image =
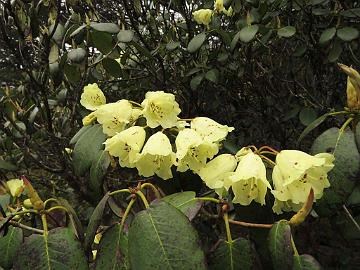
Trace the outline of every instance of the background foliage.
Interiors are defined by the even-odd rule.
[[[226,7],[233,6],[234,16],[216,15],[208,28],[196,24],[192,18],[192,12],[200,8],[213,8],[213,1],[148,1],[144,0],[98,1],[38,1],[0,0],[0,77],[2,85],[0,91],[1,126],[0,135],[0,178],[9,179],[25,173],[44,195],[66,197],[77,210],[83,223],[87,223],[90,215],[105,191],[132,185],[138,180],[131,170],[109,167],[111,161],[101,146],[106,137],[93,126],[72,138],[82,125],[81,121],[87,112],[78,105],[83,86],[96,81],[110,101],[126,98],[141,101],[146,91],[163,90],[175,93],[183,110],[181,117],[188,118],[198,115],[207,116],[236,128],[233,137],[225,143],[228,151],[237,151],[242,145],[253,144],[258,145],[267,144],[279,149],[296,147],[296,141],[302,130],[320,115],[328,111],[341,109],[345,103],[346,77],[337,70],[336,63],[340,62],[360,68],[359,32],[360,3],[356,1],[300,0],[266,0],[224,1]],[[346,267],[353,268],[359,266],[360,258],[356,249],[359,245],[359,233],[353,230],[341,205],[346,203],[354,216],[359,215],[359,195],[358,176],[360,160],[357,150],[349,161],[354,163],[351,173],[351,184],[342,186],[341,199],[324,201],[333,206],[330,211],[320,212],[321,218],[312,219],[295,231],[301,253],[311,253],[323,266]],[[158,182],[167,194],[184,190],[193,190],[200,194],[204,192],[200,180],[191,175],[176,176],[171,185]],[[241,218],[256,222],[274,221],[274,217],[257,205],[235,209]],[[203,245],[210,247],[218,237],[212,236],[212,222],[195,222]],[[239,230],[238,235],[248,235],[255,243],[263,259],[267,256],[262,243],[265,234],[256,230]],[[304,150],[309,150],[313,139],[322,131],[341,122],[341,118],[331,118],[299,146]],[[322,145],[314,144],[312,152],[325,151],[331,143]],[[74,157],[64,150],[74,144]],[[119,199],[111,202],[112,208],[122,206]],[[332,136],[329,132],[317,142],[326,141],[327,136]],[[351,141],[356,146],[355,138],[346,139]]]

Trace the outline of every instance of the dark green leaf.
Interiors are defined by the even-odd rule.
[[[192,90],[196,90],[197,88],[201,83],[204,77],[204,74],[199,74],[197,75],[193,78],[192,79],[190,82],[190,86]]]
[[[103,178],[106,173],[107,170],[110,163],[110,157],[107,151],[101,150],[100,150],[94,159],[91,166],[90,171],[90,176],[89,187],[94,194],[92,194],[98,198],[102,196],[102,190]]]
[[[214,83],[217,83],[219,78],[219,71],[216,69],[212,69],[210,70],[205,74],[205,78],[210,81]]]
[[[86,252],[90,252],[91,251],[91,247],[93,243],[98,228],[101,223],[102,218],[103,214],[107,201],[109,197],[109,193],[106,193],[94,210],[91,216],[86,232],[84,246]]]
[[[127,43],[128,42],[132,41],[134,36],[134,32],[131,30],[120,30],[118,34],[117,33],[117,38],[119,42]]]
[[[247,26],[241,29],[239,33],[239,37],[241,41],[246,43],[249,42],[254,38],[257,33],[259,29],[259,26],[257,25],[250,25],[252,26]]]
[[[151,59],[155,59],[154,58],[150,51],[146,48],[142,46],[136,42],[132,41],[130,44],[134,46],[138,52],[147,57]]]
[[[328,61],[331,62],[336,62],[340,56],[343,50],[341,44],[338,40],[334,40],[336,41],[333,43],[328,55]]]
[[[337,30],[337,35],[341,40],[346,41],[350,41],[359,37],[359,32],[356,28],[350,27],[345,27]]]
[[[102,131],[102,126],[97,124],[86,130],[82,136],[78,140],[75,145],[73,153],[73,160],[74,170],[77,175],[84,175],[86,171],[90,168],[92,163],[99,151],[99,150],[103,149],[103,143],[106,139],[106,135]]]
[[[79,140],[81,136],[85,134],[86,131],[92,127],[90,124],[89,126],[85,126],[81,127],[81,128],[73,137],[70,141],[69,144],[74,144]]]
[[[105,32],[109,33],[114,34],[118,33],[120,31],[120,27],[116,24],[112,23],[92,23],[91,22],[90,27],[96,30],[101,32]]]
[[[18,169],[17,166],[10,162],[0,159],[0,172],[1,170],[10,171],[16,171]]]
[[[321,268],[320,264],[310,255],[304,254],[304,255],[297,256],[299,255],[294,255],[294,261],[293,270],[320,270]]]
[[[14,264],[14,270],[32,269],[41,270],[58,270],[71,269],[84,270],[88,269],[88,266],[85,255],[80,243],[70,229],[66,228],[57,228],[50,231],[47,237],[42,235],[34,234],[28,237],[20,249]]]
[[[191,220],[194,218],[200,209],[202,205],[202,201],[198,200],[195,199],[196,195],[196,193],[192,191],[184,191],[186,192],[175,193],[167,196],[161,199],[172,205],[178,209],[183,213]]]
[[[326,120],[326,119],[330,114],[331,113],[326,113],[315,120],[306,127],[300,135],[297,141],[297,145],[299,145],[303,138],[308,134],[314,129],[320,125],[320,124]]]
[[[300,111],[299,115],[299,119],[302,124],[306,126],[310,125],[312,123],[317,119],[317,115],[316,111],[313,108],[305,107]]]
[[[131,269],[206,269],[204,255],[199,246],[199,240],[196,232],[189,221],[187,217],[174,207],[166,202],[162,201],[157,204],[153,204],[147,209],[138,213],[132,223],[129,230],[129,256]]]
[[[348,198],[347,197],[346,205],[353,206],[360,206],[360,186],[358,186],[360,185],[356,186]]]
[[[243,238],[239,238],[231,242],[221,241],[215,252],[211,255],[211,259],[209,265],[209,269],[214,270],[248,270],[255,269],[255,257],[253,249],[249,240]]]
[[[355,8],[351,9],[343,10],[340,12],[340,16],[341,15],[345,17],[352,18],[359,18],[360,16],[360,8]]]
[[[83,30],[86,26],[87,25],[82,25],[80,26],[76,29],[70,34],[70,38],[74,37],[75,36]]]
[[[232,52],[235,48],[240,38],[240,31],[237,33],[236,33],[232,40],[230,44],[230,49]]]
[[[77,63],[81,63],[84,59],[86,55],[86,50],[82,48],[75,48],[77,49],[73,49],[67,53],[67,59],[71,61],[72,62]]]
[[[0,237],[0,248],[1,252],[0,259],[0,266],[6,269],[10,269],[14,263],[16,254],[22,244],[23,238],[23,233],[21,228],[10,226],[9,227],[8,231],[6,235],[2,237]]]
[[[166,49],[170,51],[172,51],[179,47],[180,46],[180,42],[177,42],[171,41],[166,45]]]
[[[92,31],[91,35],[92,41],[94,45],[100,52],[104,54],[108,54],[114,47],[113,40],[111,34],[110,34],[106,32]]]
[[[193,37],[189,43],[187,48],[188,52],[193,53],[200,49],[200,48],[206,39],[206,33],[201,33]]]
[[[129,269],[128,256],[128,240],[126,236],[123,232],[120,225],[116,224],[111,228],[106,231],[103,235],[99,244],[98,252],[96,258],[96,265],[95,269],[99,270],[108,269],[117,269],[122,270]]]
[[[75,65],[65,64],[64,71],[65,74],[67,79],[71,82],[74,83],[76,83],[80,81],[81,75],[80,71]]]
[[[274,269],[292,269],[293,261],[293,252],[291,244],[291,231],[290,227],[284,219],[280,221],[275,223],[272,227],[269,233],[269,248]]]
[[[296,32],[296,31],[295,27],[291,26],[287,26],[282,28],[281,28],[277,30],[277,32],[278,36],[287,38],[293,36]]]
[[[120,65],[116,60],[109,58],[105,58],[104,60],[103,58],[102,64],[105,70],[112,76],[116,78],[120,77],[122,73],[122,71]]]
[[[319,39],[319,43],[322,44],[329,42],[334,37],[336,33],[336,28],[334,27],[330,28],[329,28],[323,31]]]

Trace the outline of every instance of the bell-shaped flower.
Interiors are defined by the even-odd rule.
[[[228,173],[232,172],[236,169],[237,162],[236,158],[230,154],[222,154],[209,161],[198,173],[198,174],[208,187],[215,190],[219,196],[222,196],[225,189],[224,182],[228,175]]]
[[[162,91],[158,91],[154,92],[147,92],[144,100],[141,104],[143,107],[143,115],[147,121],[147,125],[152,128],[157,128],[155,127],[161,126],[164,128],[170,128],[176,126],[178,118],[178,116],[181,111],[178,104],[175,100],[175,96],[170,93],[165,93]]]
[[[84,87],[83,92],[81,96],[80,103],[83,106],[87,109],[92,111],[96,110],[99,106],[106,104],[106,98],[101,90],[96,83],[92,83],[94,84],[88,84],[88,85]]]
[[[271,191],[277,200],[283,202],[290,202],[295,205],[302,205],[307,199],[311,188],[313,188],[315,200],[322,197],[324,188],[326,188],[330,186],[327,176],[328,172],[335,166],[333,165],[334,157],[332,154],[322,153],[313,156],[298,150],[283,150],[276,156],[276,164],[273,170],[272,177],[275,190]]]
[[[270,185],[266,178],[266,168],[261,158],[257,155],[251,151],[246,154],[240,157],[239,163],[234,173],[230,173],[225,181],[225,186],[227,189],[231,186],[233,192],[235,196],[232,203],[238,203],[242,205],[249,205],[253,199],[254,200],[262,205],[265,204],[265,196],[268,188],[271,189]]]
[[[219,142],[225,139],[229,132],[233,131],[234,129],[233,127],[229,127],[226,125],[222,125],[211,119],[206,117],[195,117],[191,122],[191,128],[198,132],[202,137],[205,140],[211,142]]]
[[[146,133],[143,127],[137,126],[133,126],[118,133],[114,136],[110,138],[105,141],[105,150],[109,152],[110,155],[114,156],[119,158],[119,162],[122,167],[135,168],[135,163],[137,156],[140,152],[143,146],[145,141]]]
[[[129,122],[131,123],[135,123],[137,120],[142,114],[142,109],[137,108],[133,108],[132,111],[131,116]]]
[[[23,180],[19,179],[12,179],[8,181],[7,180],[6,184],[9,191],[12,197],[19,197],[22,193],[24,190],[25,186]]]
[[[180,131],[177,136],[175,142],[177,151],[176,153],[177,163],[178,161],[177,170],[183,172],[189,169],[197,173],[201,168],[205,166],[208,158],[211,158],[218,153],[219,149],[217,144],[206,141],[204,141],[200,135],[196,131],[192,129],[187,128]]]
[[[165,180],[173,177],[171,170],[172,165],[175,164],[175,155],[172,150],[172,147],[168,138],[166,135],[159,131],[151,136],[146,143],[142,151],[138,156],[136,163],[136,167],[140,175],[147,177],[153,176],[155,174]]]
[[[121,100],[115,103],[109,103],[101,106],[93,113],[96,117],[98,122],[103,125],[103,132],[109,136],[114,136],[118,132],[120,132],[125,129],[126,124],[128,124],[131,118],[132,114],[132,107],[129,101],[125,100]]]
[[[213,11],[209,9],[201,9],[192,13],[193,16],[195,20],[198,24],[202,24],[206,26],[208,26],[211,21],[211,18],[213,14]]]

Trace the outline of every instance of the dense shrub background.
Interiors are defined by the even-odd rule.
[[[234,8],[234,16],[216,15],[208,28],[196,24],[192,18],[192,12],[200,8],[213,8],[213,1],[145,1],[141,0],[101,1],[51,1],[15,1],[0,0],[0,126],[0,177],[5,180],[21,174],[27,174],[44,193],[49,193],[68,197],[76,205],[81,205],[84,221],[91,212],[91,206],[96,200],[87,192],[86,177],[74,177],[70,156],[65,150],[70,140],[82,125],[81,120],[87,113],[78,103],[84,84],[97,82],[110,102],[123,98],[141,101],[148,90],[163,90],[175,93],[183,110],[181,117],[188,118],[199,115],[207,116],[236,128],[233,136],[226,145],[230,151],[248,144],[262,145],[266,144],[278,149],[286,148],[293,149],[300,132],[315,118],[328,111],[342,109],[345,103],[346,76],[337,69],[337,61],[360,69],[359,37],[360,5],[359,1],[297,0],[227,0],[224,5]],[[322,265],[346,266],[352,269],[360,264],[360,257],[355,250],[359,243],[338,233],[340,213],[333,213],[336,217],[315,220],[298,230],[303,240],[299,248],[317,257]],[[108,188],[119,184],[117,179],[135,180],[130,170],[111,169],[104,182]],[[238,33],[249,24],[258,25],[259,29],[254,37],[248,43],[241,40]],[[307,151],[314,137],[327,127],[338,125],[340,118],[329,120],[299,146]],[[189,53],[189,42],[205,30],[206,39],[195,52]],[[289,25],[297,30],[282,34],[278,30]]]

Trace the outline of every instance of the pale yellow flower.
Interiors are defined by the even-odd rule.
[[[227,177],[229,173],[234,171],[236,167],[237,163],[236,159],[233,155],[229,154],[223,154],[216,157],[207,163],[198,173],[198,174],[208,187],[215,190],[221,197],[225,191],[224,181]]]
[[[137,156],[140,152],[143,146],[145,141],[146,133],[143,127],[133,126],[118,133],[114,136],[110,138],[105,141],[105,150],[109,152],[110,155],[117,157],[119,157],[119,162],[122,167],[135,168],[135,163]]]
[[[19,197],[24,190],[25,186],[23,180],[19,179],[12,179],[6,182],[7,186],[8,189],[12,197]]]
[[[164,128],[169,128],[173,127],[177,125],[178,116],[181,111],[178,104],[175,100],[175,96],[170,93],[165,93],[162,91],[158,91],[154,92],[147,92],[144,100],[141,104],[143,107],[143,115],[147,121],[147,125],[152,128],[157,128],[155,127],[161,126]]]
[[[271,189],[270,185],[266,178],[266,168],[261,158],[257,155],[251,151],[246,154],[240,157],[240,160],[235,172],[234,173],[230,173],[225,181],[225,185],[228,190],[231,186],[235,196],[232,203],[238,203],[242,205],[249,205],[253,199],[254,200],[262,205],[265,204],[265,196],[268,188]]]
[[[315,199],[318,199],[322,197],[324,188],[331,186],[326,175],[333,167],[334,156],[332,154],[322,153],[312,156],[306,153],[296,150],[283,150],[276,156],[276,164],[273,170],[272,176],[273,182],[275,188],[272,192],[277,201],[288,202],[288,205],[301,205],[306,202],[308,196],[311,188],[314,190]],[[273,210],[279,212],[278,207],[274,206]],[[282,203],[278,202],[276,203],[279,205]]]
[[[347,82],[347,88],[346,93],[347,91],[347,107],[353,110],[360,110],[360,74],[354,69],[345,65],[339,63],[339,67],[348,75]]]
[[[234,12],[233,8],[230,6],[226,11],[225,7],[222,11],[225,15],[229,17],[233,16]]]
[[[211,21],[211,18],[213,14],[213,11],[209,9],[201,9],[194,12],[193,11],[193,16],[195,20],[198,24],[205,24],[203,25],[208,26]]]
[[[191,128],[198,132],[202,137],[205,140],[211,142],[219,142],[225,139],[229,132],[233,131],[234,129],[233,127],[229,127],[226,125],[222,125],[211,119],[206,117],[195,117],[191,122]]]
[[[224,7],[223,0],[215,0],[214,6],[214,10],[219,13],[223,11],[224,9]]]
[[[196,131],[192,129],[187,128],[180,131],[177,136],[175,142],[177,151],[176,155],[178,162],[177,171],[183,172],[189,169],[197,173],[201,168],[205,166],[207,159],[211,158],[218,153],[219,149],[217,144],[206,141],[204,141],[200,135]]]
[[[106,102],[106,98],[101,90],[96,83],[92,83],[94,84],[88,84],[88,85],[84,87],[82,95],[81,94],[80,104],[86,108],[86,109],[94,111],[95,110],[100,106],[105,104]]]
[[[166,135],[159,131],[150,137],[146,143],[142,151],[138,156],[136,163],[136,167],[140,175],[147,177],[153,176],[155,174],[165,180],[173,177],[171,170],[172,165],[175,164],[175,155],[172,150],[172,147],[168,138]]]
[[[99,123],[102,124],[103,132],[109,136],[114,136],[118,132],[120,132],[125,129],[126,124],[128,124],[131,118],[132,114],[132,107],[129,101],[125,100],[121,100],[115,103],[109,103],[101,106],[93,113]]]

